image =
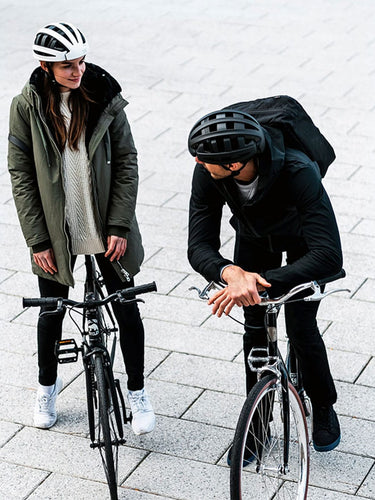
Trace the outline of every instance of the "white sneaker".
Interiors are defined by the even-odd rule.
[[[53,391],[50,395],[38,389],[36,397],[36,400],[34,412],[34,426],[40,428],[47,429],[51,427],[55,424],[57,419],[57,415],[55,407],[57,395],[61,390],[63,386],[62,380],[58,377],[56,380]]]
[[[142,390],[134,391],[128,391],[128,399],[130,406],[132,414],[132,428],[135,434],[138,435],[145,434],[150,432],[154,429],[155,425],[155,415],[148,395],[147,394],[144,388]]]

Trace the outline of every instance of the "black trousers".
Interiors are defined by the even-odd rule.
[[[128,378],[128,390],[138,390],[144,387],[144,329],[137,304],[119,304],[113,303],[113,311],[119,326],[120,345],[123,355],[125,367]],[[57,360],[54,354],[55,341],[61,339],[64,313],[39,317],[37,330],[38,340],[38,351],[39,383],[43,385],[54,385],[57,375]],[[133,279],[130,283],[123,283],[118,276],[109,260],[102,254],[97,254],[95,257],[109,294],[121,289],[134,285]],[[68,297],[69,287],[45,278],[38,277],[41,297]],[[74,266],[76,258],[73,258],[72,266]],[[41,311],[47,309],[41,307]]]
[[[319,302],[297,302],[285,305],[285,316],[287,335],[300,363],[304,387],[313,404],[317,406],[330,405],[336,403],[337,395],[328,362],[325,346],[319,331],[316,319]],[[235,263],[247,271],[261,273],[267,270],[280,267],[282,260],[282,252],[270,252],[266,247],[253,241],[237,238],[235,249]],[[256,382],[257,374],[251,371],[248,365],[247,359],[252,347],[266,346],[266,331],[264,327],[265,308],[261,306],[250,306],[244,308],[245,324],[245,332],[243,340],[246,377],[246,388],[248,394]],[[306,248],[302,245],[287,251],[287,262],[292,263],[306,253]]]

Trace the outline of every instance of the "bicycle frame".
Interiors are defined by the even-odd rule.
[[[281,395],[283,402],[283,426],[285,439],[283,453],[283,474],[287,473],[289,469],[289,450],[290,428],[290,409],[289,400],[288,381],[291,381],[289,374],[278,348],[277,325],[277,319],[281,305],[271,304],[267,306],[265,316],[265,326],[267,333],[268,346],[264,347],[254,347],[251,351],[248,358],[248,362],[250,369],[258,374],[258,380],[268,373],[274,374],[280,382],[281,390]]]

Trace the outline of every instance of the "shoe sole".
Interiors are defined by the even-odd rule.
[[[155,422],[154,425],[148,430],[140,430],[142,431],[135,430],[133,426],[132,427],[133,432],[134,434],[140,436],[138,435],[142,435],[150,433],[154,430],[155,426]]]
[[[332,450],[337,447],[340,442],[341,438],[341,436],[339,436],[334,442],[324,446],[322,446],[316,445],[313,441],[313,446],[316,451],[319,452],[327,452]]]

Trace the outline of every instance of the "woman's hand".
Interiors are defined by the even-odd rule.
[[[109,257],[111,262],[118,260],[125,254],[127,246],[127,240],[128,239],[113,235],[107,236],[107,250],[104,257]]]
[[[246,272],[242,268],[233,265],[225,268],[221,277],[228,283],[228,286],[217,292],[209,299],[208,304],[213,304],[212,313],[220,317],[224,312],[227,316],[235,305],[241,307],[259,304],[261,300],[258,291],[262,291],[271,286],[263,277],[256,273]]]
[[[57,271],[57,267],[55,258],[54,253],[52,247],[44,251],[35,253],[33,255],[34,262],[42,269],[47,273],[53,274]]]

